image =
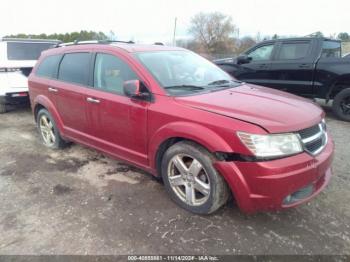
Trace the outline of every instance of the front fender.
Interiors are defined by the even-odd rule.
[[[47,97],[43,95],[38,95],[36,98],[35,96],[33,110],[39,105],[41,105],[47,109],[54,119],[55,122],[57,127],[62,135],[63,135],[64,126],[61,118],[52,101]]]
[[[159,148],[162,143],[168,139],[173,138],[182,138],[186,139],[191,140],[201,145],[211,152],[231,152],[232,150],[228,143],[212,130],[208,128],[198,124],[187,122],[175,122],[166,125],[160,128],[152,137],[149,142],[149,147],[148,153],[150,160],[150,166],[152,169],[156,169],[156,155]]]

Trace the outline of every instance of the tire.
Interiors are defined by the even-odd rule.
[[[161,174],[166,190],[173,201],[183,208],[193,213],[200,214],[209,214],[216,211],[227,202],[229,195],[229,189],[224,179],[216,170],[212,165],[213,157],[206,149],[194,143],[187,141],[182,141],[171,146],[165,153],[162,159],[161,168]]]
[[[2,103],[0,103],[0,114],[6,113],[7,112],[6,108],[6,104]]]
[[[347,88],[343,90],[336,95],[333,101],[332,109],[335,115],[340,119],[346,121],[350,121],[350,88]]]
[[[65,147],[66,143],[62,138],[60,134],[56,124],[53,118],[49,112],[45,109],[42,109],[38,112],[37,117],[37,127],[42,141],[45,146],[52,149],[61,149]]]

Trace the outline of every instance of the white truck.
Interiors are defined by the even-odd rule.
[[[0,40],[0,113],[5,113],[9,104],[13,105],[25,103],[29,102],[27,78],[40,55],[42,51],[51,48],[60,43],[60,41],[54,40],[16,39],[14,38],[4,38]]]

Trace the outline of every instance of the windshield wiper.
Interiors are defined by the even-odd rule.
[[[223,79],[221,80],[217,80],[209,83],[208,86],[217,85],[217,86],[222,85],[233,83],[239,84],[241,83],[240,81],[232,80]]]
[[[167,86],[163,88],[168,89],[184,89],[197,90],[201,90],[205,89],[204,87],[193,85],[176,85],[172,86]]]

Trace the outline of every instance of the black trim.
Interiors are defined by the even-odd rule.
[[[215,152],[214,154],[216,158],[220,161],[230,162],[234,161],[239,162],[263,162],[277,160],[286,158],[301,154],[305,152],[303,151],[295,154],[285,156],[273,157],[257,157],[255,156],[245,155],[237,153]]]

